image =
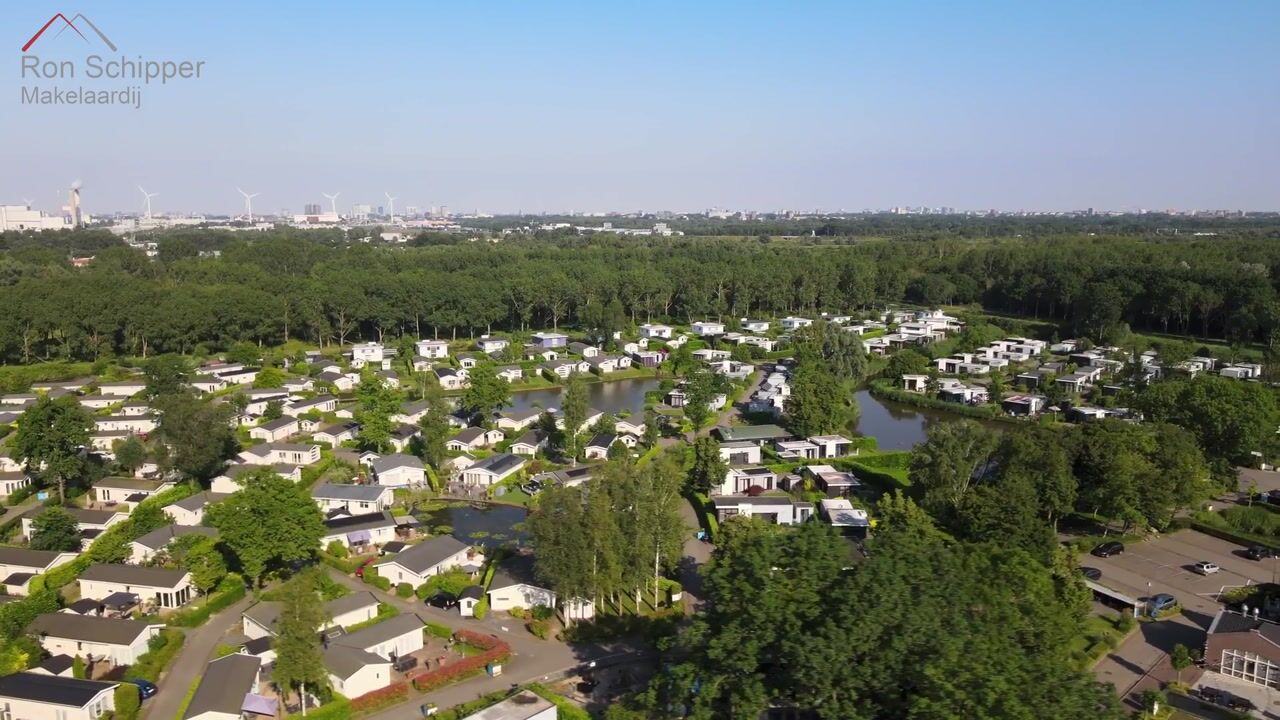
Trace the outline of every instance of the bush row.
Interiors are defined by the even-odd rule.
[[[173,660],[181,649],[185,641],[185,636],[182,632],[172,629],[165,629],[149,642],[147,651],[131,666],[126,674],[126,679],[144,679],[156,684],[159,680],[161,674]]]
[[[204,623],[214,614],[228,607],[246,596],[247,589],[243,580],[239,575],[233,573],[227,575],[213,592],[208,595],[202,603],[179,610],[169,618],[169,624],[178,627],[195,627]]]
[[[407,701],[409,694],[409,685],[404,682],[396,682],[386,687],[366,694],[350,700],[349,705],[350,712],[354,714],[365,714],[374,712]]]

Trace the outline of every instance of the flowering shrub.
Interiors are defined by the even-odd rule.
[[[460,629],[454,636],[456,640],[484,649],[481,654],[464,658],[456,662],[417,675],[412,678],[413,686],[418,690],[424,692],[439,688],[461,679],[481,672],[491,663],[505,662],[510,656],[510,646],[496,637]]]
[[[352,713],[370,713],[406,701],[409,694],[409,688],[406,682],[396,682],[384,688],[376,690],[351,700],[349,706]]]

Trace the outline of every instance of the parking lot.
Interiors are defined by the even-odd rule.
[[[1126,545],[1124,553],[1108,558],[1100,558],[1089,555],[1080,557],[1080,565],[1101,569],[1100,584],[1139,599],[1162,593],[1173,595],[1196,623],[1205,629],[1220,607],[1214,598],[1223,589],[1257,582],[1271,582],[1279,568],[1275,559],[1253,561],[1244,556],[1244,547],[1192,530],[1186,530],[1157,539]],[[1221,569],[1218,573],[1206,576],[1193,571],[1192,567],[1201,560],[1217,564]]]

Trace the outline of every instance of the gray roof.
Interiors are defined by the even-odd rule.
[[[482,438],[486,432],[484,428],[478,427],[470,427],[462,430],[449,440],[470,444]]]
[[[499,453],[482,459],[473,464],[468,470],[475,469],[480,469],[489,471],[500,475],[510,471],[520,466],[526,462],[524,458],[508,453]]]
[[[541,587],[538,583],[535,574],[535,563],[533,555],[521,554],[509,558],[501,562],[494,574],[489,588],[489,592],[518,585],[530,585]]]
[[[0,550],[0,565],[8,565],[41,569],[48,568],[60,556],[67,554],[62,552],[34,550],[3,546]]]
[[[536,446],[546,441],[548,435],[544,431],[538,430],[531,430],[526,432],[512,442],[512,445],[526,444]]]
[[[355,422],[346,422],[328,425],[320,429],[316,434],[340,435],[349,432],[354,432],[359,430],[359,423]]]
[[[465,720],[528,720],[554,707],[552,702],[530,691],[523,691],[514,696],[469,716]]]
[[[367,591],[357,591],[325,603],[325,611],[331,618],[365,607],[378,606],[378,600],[373,594]],[[253,604],[241,614],[273,633],[283,607],[283,602],[264,601]]]
[[[395,563],[411,571],[419,574],[436,565],[445,559],[468,548],[467,545],[450,536],[435,536],[427,539],[420,543],[409,548],[390,559],[377,564],[386,564]]]
[[[768,424],[764,425],[747,425],[727,427],[720,426],[714,429],[724,441],[754,441],[793,437],[792,433],[777,425]]]
[[[129,645],[136,641],[140,635],[146,633],[153,624],[140,621],[100,617],[67,613],[49,613],[37,616],[28,627],[28,631],[35,634],[86,642],[91,642],[118,645]]]
[[[148,587],[176,588],[187,574],[186,570],[174,570],[162,568],[143,567],[115,564],[94,564],[78,577],[82,580],[115,583]]]
[[[209,663],[184,715],[183,720],[196,717],[206,713],[220,713],[240,718],[246,694],[256,690],[255,684],[260,668],[260,661],[256,657],[240,654],[232,654],[215,660]]]
[[[341,679],[346,680],[368,665],[385,664],[389,661],[361,648],[331,642],[329,646],[323,652],[323,663],[328,671]]]
[[[382,456],[372,460],[369,464],[371,468],[376,474],[402,467],[408,467],[418,469],[425,469],[421,460],[415,456],[397,453]]]
[[[292,425],[297,425],[297,419],[292,417],[285,416],[280,418],[263,423],[256,427],[270,431],[275,431],[283,429]]]
[[[78,524],[103,525],[113,517],[122,513],[115,511],[107,511],[91,510],[75,507],[65,507],[64,509],[74,517]],[[23,513],[21,517],[35,518],[50,508],[36,506]]]
[[[363,649],[386,642],[416,630],[421,631],[425,626],[425,621],[415,613],[403,614],[339,637],[330,643],[334,644]]]
[[[377,513],[371,513],[325,520],[326,536],[331,536],[338,533],[349,533],[361,530],[370,530],[383,527],[394,527],[396,523],[390,512],[385,510]]]
[[[217,537],[216,529],[200,526],[185,526],[173,524],[161,527],[138,538],[135,542],[145,547],[156,550],[166,547],[173,540],[184,535],[202,535],[206,537]]]
[[[104,692],[115,688],[117,683],[79,679],[29,672],[21,672],[0,678],[0,697],[11,698],[67,707],[84,707]]]
[[[312,498],[334,499],[348,501],[357,501],[374,502],[389,491],[385,486],[324,483],[314,487],[311,494]]]
[[[224,493],[216,493],[205,491],[188,497],[171,504],[187,511],[195,511],[209,504],[218,502],[230,496]]]
[[[93,487],[103,487],[117,489],[122,489],[148,491],[156,491],[166,482],[139,478],[113,477],[108,477],[97,482]]]
[[[377,606],[379,601],[370,591],[357,591],[340,597],[328,602],[325,607],[329,613],[335,617],[364,607]]]

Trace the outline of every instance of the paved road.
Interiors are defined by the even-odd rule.
[[[186,693],[197,678],[203,675],[206,665],[213,656],[219,643],[240,623],[242,612],[255,602],[250,595],[213,616],[203,625],[187,632],[185,643],[170,669],[159,681],[157,694],[143,705],[142,717],[152,720],[175,720]]]
[[[17,505],[6,509],[0,516],[0,526],[17,516],[36,506],[39,503],[34,494]]]
[[[499,677],[479,676],[422,696],[373,716],[373,720],[407,720],[421,717],[419,710],[421,703],[432,702],[445,709],[495,691],[530,682],[550,680],[586,662],[595,661],[602,665],[618,661],[633,662],[637,657],[637,649],[625,642],[594,645],[570,646],[560,642],[540,640],[527,632],[521,621],[494,613],[483,620],[462,617],[455,611],[447,611],[432,607],[422,602],[398,597],[330,568],[329,572],[337,581],[355,590],[372,592],[381,602],[389,603],[404,612],[412,612],[430,621],[445,624],[456,629],[466,629],[498,636],[512,647],[512,656]]]
[[[714,548],[712,544],[696,538],[695,534],[701,526],[696,511],[688,501],[681,503],[681,516],[686,528],[686,538],[679,566],[679,580],[682,586],[684,595],[684,604],[687,612],[693,612],[700,609],[702,600],[702,589],[701,568],[710,558]]]

